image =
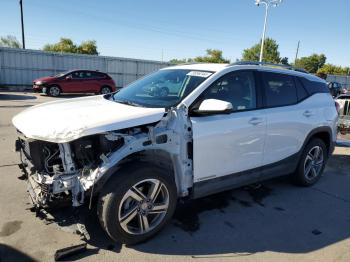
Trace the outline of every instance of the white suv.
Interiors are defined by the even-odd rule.
[[[32,107],[14,117],[12,122],[20,134],[15,147],[21,153],[22,167],[28,177],[30,195],[36,206],[45,208],[58,202],[70,202],[75,208],[97,197],[98,215],[102,226],[111,238],[120,242],[131,244],[143,241],[158,232],[172,217],[178,198],[197,198],[225,190],[283,175],[291,175],[298,184],[305,186],[312,185],[320,178],[326,163],[334,148],[338,116],[334,102],[325,81],[317,77],[296,70],[255,63],[238,63],[233,65],[215,64],[195,64],[176,66],[162,69],[135,82],[113,94],[81,98],[52,102]],[[166,88],[167,92],[149,92],[147,87],[164,82],[172,82],[172,88]]]

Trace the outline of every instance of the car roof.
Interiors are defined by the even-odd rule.
[[[216,72],[220,71],[229,65],[227,64],[209,63],[194,63],[192,64],[186,64],[176,65],[165,68],[163,69],[179,69],[192,70],[196,70],[209,71]]]
[[[198,70],[217,72],[227,69],[248,70],[248,69],[253,70],[257,70],[267,72],[271,72],[303,77],[311,81],[314,81],[326,83],[325,80],[311,74],[285,68],[281,67],[261,65],[249,65],[229,64],[207,63],[195,63],[191,64],[187,64],[177,65],[167,67],[160,70],[173,69]]]

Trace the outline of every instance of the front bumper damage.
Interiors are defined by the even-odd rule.
[[[27,187],[31,200],[36,207],[47,207],[54,206],[58,203],[68,203],[74,207],[78,207],[84,204],[85,200],[92,197],[100,189],[100,185],[96,185],[114,172],[115,167],[129,156],[133,154],[148,151],[161,151],[169,154],[171,163],[165,163],[172,166],[178,190],[178,196],[184,196],[188,195],[193,182],[192,160],[188,151],[188,145],[192,143],[192,134],[190,124],[186,120],[186,115],[174,110],[155,125],[150,125],[141,128],[137,127],[133,128],[127,132],[121,131],[106,132],[102,135],[112,143],[117,143],[122,140],[123,144],[113,151],[106,153],[100,153],[94,165],[80,166],[76,161],[76,153],[73,149],[74,147],[72,143],[63,143],[55,144],[56,148],[48,155],[41,159],[45,159],[45,167],[49,166],[51,172],[45,172],[38,170],[35,160],[28,152],[28,142],[31,142],[21,134],[16,142],[16,149],[20,154],[21,162],[20,166],[24,172],[27,179]],[[36,154],[41,154],[46,144],[39,144]],[[55,157],[61,162],[50,165],[47,163]],[[184,121],[178,121],[180,117]],[[84,147],[89,147],[85,143]],[[42,141],[37,143],[46,143]]]

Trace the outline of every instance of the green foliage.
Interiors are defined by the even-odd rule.
[[[288,57],[283,57],[282,59],[281,57],[280,63],[284,65],[290,65],[288,59]]]
[[[171,59],[169,62],[172,64],[177,64],[175,65],[182,64],[193,62],[193,59],[189,58],[187,59],[183,58],[185,59]]]
[[[264,44],[263,61],[265,62],[276,63],[280,63],[282,62],[287,64],[288,63],[288,59],[287,58],[283,58],[283,59],[280,57],[279,46],[275,40],[270,38],[266,38]],[[242,56],[242,60],[249,61],[259,61],[261,45],[261,43],[257,43],[259,44],[256,44],[250,48],[244,50]]]
[[[77,53],[86,54],[94,55],[98,55],[97,47],[96,42],[95,40],[90,40],[86,41],[83,41],[77,48]]]
[[[175,64],[180,64],[196,62],[201,63],[230,63],[230,60],[223,58],[223,53],[221,50],[213,49],[207,49],[206,51],[207,55],[205,56],[199,56],[194,58],[180,59],[174,59],[170,60],[170,63]]]
[[[350,68],[348,67],[344,67],[338,66],[331,64],[326,64],[316,72],[318,73],[316,74],[322,74],[329,75],[327,74],[338,75],[350,75]]]
[[[228,63],[231,61],[224,58],[223,57],[223,53],[221,50],[213,49],[208,49],[206,50],[207,54],[206,56],[199,56],[194,58],[195,63],[196,62],[205,63]]]
[[[79,45],[74,44],[72,40],[68,38],[60,38],[60,42],[53,44],[46,44],[43,48],[44,51],[60,52],[67,53],[77,53],[81,54],[98,55],[96,41],[84,41]]]
[[[4,47],[17,48],[21,48],[21,44],[20,43],[15,36],[9,35],[5,36],[7,37],[0,37],[0,47]]]
[[[325,65],[327,57],[323,54],[313,54],[310,56],[301,58],[296,60],[295,66],[299,68],[302,68],[306,70],[311,73],[317,73],[317,71]]]

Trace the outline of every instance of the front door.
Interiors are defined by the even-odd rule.
[[[259,177],[258,167],[262,165],[266,125],[266,118],[262,110],[257,110],[257,91],[254,71],[235,71],[225,75],[208,87],[192,107],[196,107],[202,101],[206,99],[218,99],[232,103],[233,107],[232,113],[203,116],[192,116],[191,119],[193,131],[193,155],[194,183],[203,184],[202,181],[207,182],[208,187],[195,187],[195,194],[201,196],[228,188],[233,184],[237,184],[256,179]]]
[[[84,71],[75,71],[68,75],[67,77],[64,81],[64,92],[69,93],[75,93],[80,92],[81,88],[81,87],[84,83],[84,78],[85,74]]]

